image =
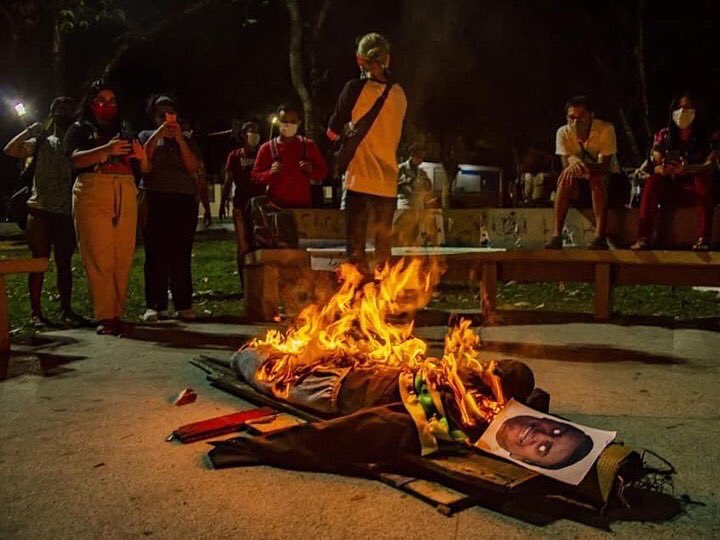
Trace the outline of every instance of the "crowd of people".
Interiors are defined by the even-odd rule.
[[[32,158],[32,185],[27,202],[27,240],[34,257],[48,257],[53,248],[62,316],[70,320],[81,319],[71,308],[72,284],[71,257],[77,245],[91,292],[98,333],[120,335],[130,331],[123,318],[137,230],[144,236],[145,322],[169,318],[169,293],[178,318],[193,321],[191,257],[200,203],[209,219],[208,192],[200,148],[182,123],[175,98],[162,94],[149,97],[146,111],[154,129],[134,133],[127,127],[115,90],[100,80],[92,85],[79,108],[71,97],[57,97],[51,104],[48,126],[36,122],[15,136],[5,147],[5,154],[18,159]],[[343,179],[347,258],[372,280],[373,267],[389,260],[395,210],[399,207],[413,215],[438,203],[427,175],[420,167],[426,153],[420,144],[411,145],[408,160],[398,165],[397,155],[407,103],[403,88],[390,77],[390,46],[383,36],[372,32],[359,39],[355,58],[361,75],[344,85],[325,133],[338,149],[332,174]],[[242,280],[244,256],[255,247],[296,247],[297,232],[290,209],[312,207],[311,186],[322,183],[330,169],[316,142],[298,133],[303,119],[299,108],[283,104],[276,110],[279,135],[260,145],[260,126],[255,121],[233,122],[233,133],[240,144],[227,155],[219,217],[228,216],[231,204],[236,237],[238,274]],[[651,248],[658,207],[685,204],[696,206],[698,235],[693,250],[709,251],[718,156],[700,107],[691,95],[685,94],[672,102],[667,126],[657,133],[650,154],[640,208],[640,224],[634,250]],[[565,109],[567,122],[556,131],[556,152],[563,164],[555,190],[553,231],[547,249],[561,249],[562,233],[575,184],[586,181],[590,185],[596,232],[589,249],[607,249],[607,187],[619,171],[614,125],[595,117],[594,108],[585,96],[570,98]],[[33,323],[40,325],[45,322],[40,301],[44,274],[29,274],[29,290]],[[368,233],[376,245],[372,264],[365,251]]]

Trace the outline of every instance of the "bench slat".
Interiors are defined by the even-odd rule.
[[[37,272],[45,272],[48,267],[48,258],[30,258],[28,259],[14,259],[0,260],[0,274],[7,274]]]

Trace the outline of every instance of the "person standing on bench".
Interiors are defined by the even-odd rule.
[[[714,206],[713,171],[717,158],[717,150],[712,148],[709,135],[701,115],[696,114],[697,105],[688,93],[672,100],[668,125],[655,135],[650,158],[653,172],[645,181],[641,197],[638,241],[630,248],[634,250],[649,249],[656,216],[659,205],[696,206],[698,238],[692,249],[696,251],[709,251]]]
[[[251,218],[253,222],[253,238],[255,247],[297,247],[297,232],[283,230],[295,225],[289,214],[283,213],[280,209],[305,208],[312,208],[311,185],[321,183],[327,173],[327,165],[318,147],[311,139],[297,134],[301,121],[299,109],[289,105],[282,105],[276,109],[280,135],[265,143],[259,148],[252,172],[253,181],[267,186],[267,200],[263,197],[257,197],[251,200]]]
[[[563,169],[558,178],[555,198],[553,228],[552,236],[545,246],[548,249],[561,249],[563,245],[562,240],[562,232],[570,203],[571,193],[577,180],[582,179],[590,183],[595,224],[595,236],[588,246],[589,249],[608,249],[606,237],[607,205],[607,186],[611,173],[616,173],[620,171],[616,156],[617,151],[615,129],[611,123],[595,118],[594,110],[586,96],[575,96],[568,101],[565,108],[567,123],[558,129],[556,135],[556,154],[561,157]]]
[[[342,90],[330,120],[327,135],[330,140],[342,142],[338,155],[338,173],[344,173],[345,201],[346,251],[349,261],[365,274],[371,274],[365,251],[369,214],[373,213],[371,236],[375,243],[375,265],[382,265],[390,260],[393,215],[396,207],[398,187],[398,164],[396,155],[407,105],[405,93],[400,85],[391,81],[388,70],[390,62],[390,45],[384,37],[376,33],[370,33],[360,39],[357,46],[356,61],[361,73],[360,78],[349,81]]]
[[[54,246],[54,257],[57,270],[57,286],[60,302],[61,318],[69,322],[83,322],[82,318],[71,310],[72,281],[71,258],[76,246],[75,233],[72,218],[72,172],[70,162],[62,150],[62,141],[75,113],[75,101],[69,97],[56,97],[50,106],[51,128],[47,133],[42,124],[36,122],[13,138],[4,148],[5,154],[11,157],[25,159],[32,156],[35,163],[31,166],[34,170],[31,193],[27,203],[28,212],[27,223],[27,240],[34,258],[47,258]],[[44,327],[46,320],[42,314],[41,301],[44,273],[30,273],[28,279],[31,313],[31,323],[36,327]]]

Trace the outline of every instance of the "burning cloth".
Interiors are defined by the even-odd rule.
[[[518,361],[482,362],[479,357],[480,338],[470,328],[470,322],[463,320],[447,334],[442,357],[431,357],[425,342],[413,336],[412,314],[427,304],[443,270],[437,263],[413,259],[379,271],[371,282],[353,266],[345,265],[339,270],[340,288],[326,303],[307,306],[291,326],[283,331],[271,330],[262,338],[254,340],[236,354],[233,364],[238,375],[259,390],[326,417],[346,415],[366,407],[401,402],[417,428],[423,456],[438,451],[439,441],[454,442],[476,440],[494,417],[511,398],[524,403],[533,390],[534,378],[530,369]]]
[[[487,361],[480,360],[480,339],[464,319],[448,332],[441,356],[431,357],[427,344],[413,335],[413,313],[427,304],[443,270],[436,263],[414,259],[383,268],[371,282],[349,264],[339,268],[340,289],[324,302],[307,306],[286,330],[270,329],[264,337],[253,340],[236,353],[232,365],[239,376],[260,391],[328,419],[269,434],[214,442],[209,457],[216,468],[261,464],[300,470],[366,475],[369,470],[404,473],[413,456],[432,454],[445,447],[484,448],[479,439],[511,400],[548,411],[545,406],[532,402],[543,393],[534,388],[534,374],[525,364],[513,360]],[[494,440],[513,456],[523,453],[516,448],[546,436],[565,439],[562,446],[559,441],[538,443],[538,449],[548,455],[558,455],[563,468],[584,459],[593,461],[598,474],[588,474],[580,486],[599,502],[607,501],[621,466],[637,465],[639,455],[619,445],[596,447],[603,454],[591,456],[569,425],[537,412],[537,418],[526,415],[511,420],[505,428],[499,427]],[[531,461],[543,466],[536,456]]]

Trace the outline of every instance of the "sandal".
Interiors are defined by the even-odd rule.
[[[704,237],[700,237],[692,247],[692,251],[697,252],[710,252],[710,246],[708,240]]]
[[[649,250],[650,246],[648,240],[644,238],[640,238],[629,248],[634,251],[638,251]]]

